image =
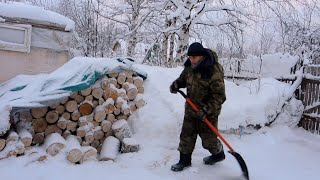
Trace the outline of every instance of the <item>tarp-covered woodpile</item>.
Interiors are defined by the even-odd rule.
[[[49,155],[54,156],[60,152],[65,152],[68,160],[73,163],[80,162],[97,157],[97,153],[100,153],[100,160],[114,160],[121,146],[121,152],[134,152],[139,150],[139,145],[132,137],[132,132],[126,120],[132,113],[145,104],[143,96],[144,91],[143,82],[147,77],[146,73],[140,71],[134,66],[135,64],[132,59],[124,58],[106,59],[82,58],[75,58],[51,74],[46,74],[35,76],[19,76],[5,83],[0,86],[2,91],[0,96],[1,106],[0,126],[1,130],[0,143],[0,159],[23,154],[25,150],[34,145],[41,145]]]

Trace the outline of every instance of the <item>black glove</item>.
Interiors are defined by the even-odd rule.
[[[178,92],[179,88],[178,84],[175,80],[171,85],[170,88],[170,92],[176,94]]]
[[[207,115],[207,112],[202,108],[201,107],[197,113],[198,117],[202,120],[206,117],[207,117],[208,113]]]

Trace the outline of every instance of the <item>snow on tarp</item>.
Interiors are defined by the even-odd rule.
[[[117,72],[132,68],[135,74],[145,79],[147,78],[147,74],[135,67],[135,64],[131,58],[94,58],[76,57],[55,71],[49,74],[29,75],[19,75],[12,79],[4,83],[0,84],[0,135],[6,132],[10,126],[9,119],[10,111],[15,107],[22,107],[26,108],[48,106],[50,101],[58,100],[64,97],[71,95],[71,93],[85,89],[92,85],[96,80],[110,72]]]
[[[42,7],[35,6],[29,5],[22,3],[17,2],[3,3],[0,2],[0,16],[5,19],[6,17],[9,18],[21,18],[39,21],[47,22],[56,24],[64,26],[66,31],[70,31],[74,29],[75,25],[74,21],[70,19],[55,12],[50,11],[46,10]]]

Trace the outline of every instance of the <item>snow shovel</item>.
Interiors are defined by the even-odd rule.
[[[209,121],[206,116],[203,120],[210,128],[223,142],[229,149],[229,151],[228,152],[234,156],[238,162],[240,166],[243,173],[243,176],[248,180],[249,180],[249,174],[247,166],[244,160],[239,153],[235,152],[235,151],[230,145],[218,131]],[[199,111],[199,109],[191,100],[191,99],[186,96],[185,93],[180,90],[177,91],[186,99],[186,100],[191,107],[197,112]]]

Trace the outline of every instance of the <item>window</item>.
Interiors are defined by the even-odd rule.
[[[30,53],[31,36],[32,25],[18,24],[10,24],[0,23],[0,49],[14,51],[25,52]]]

